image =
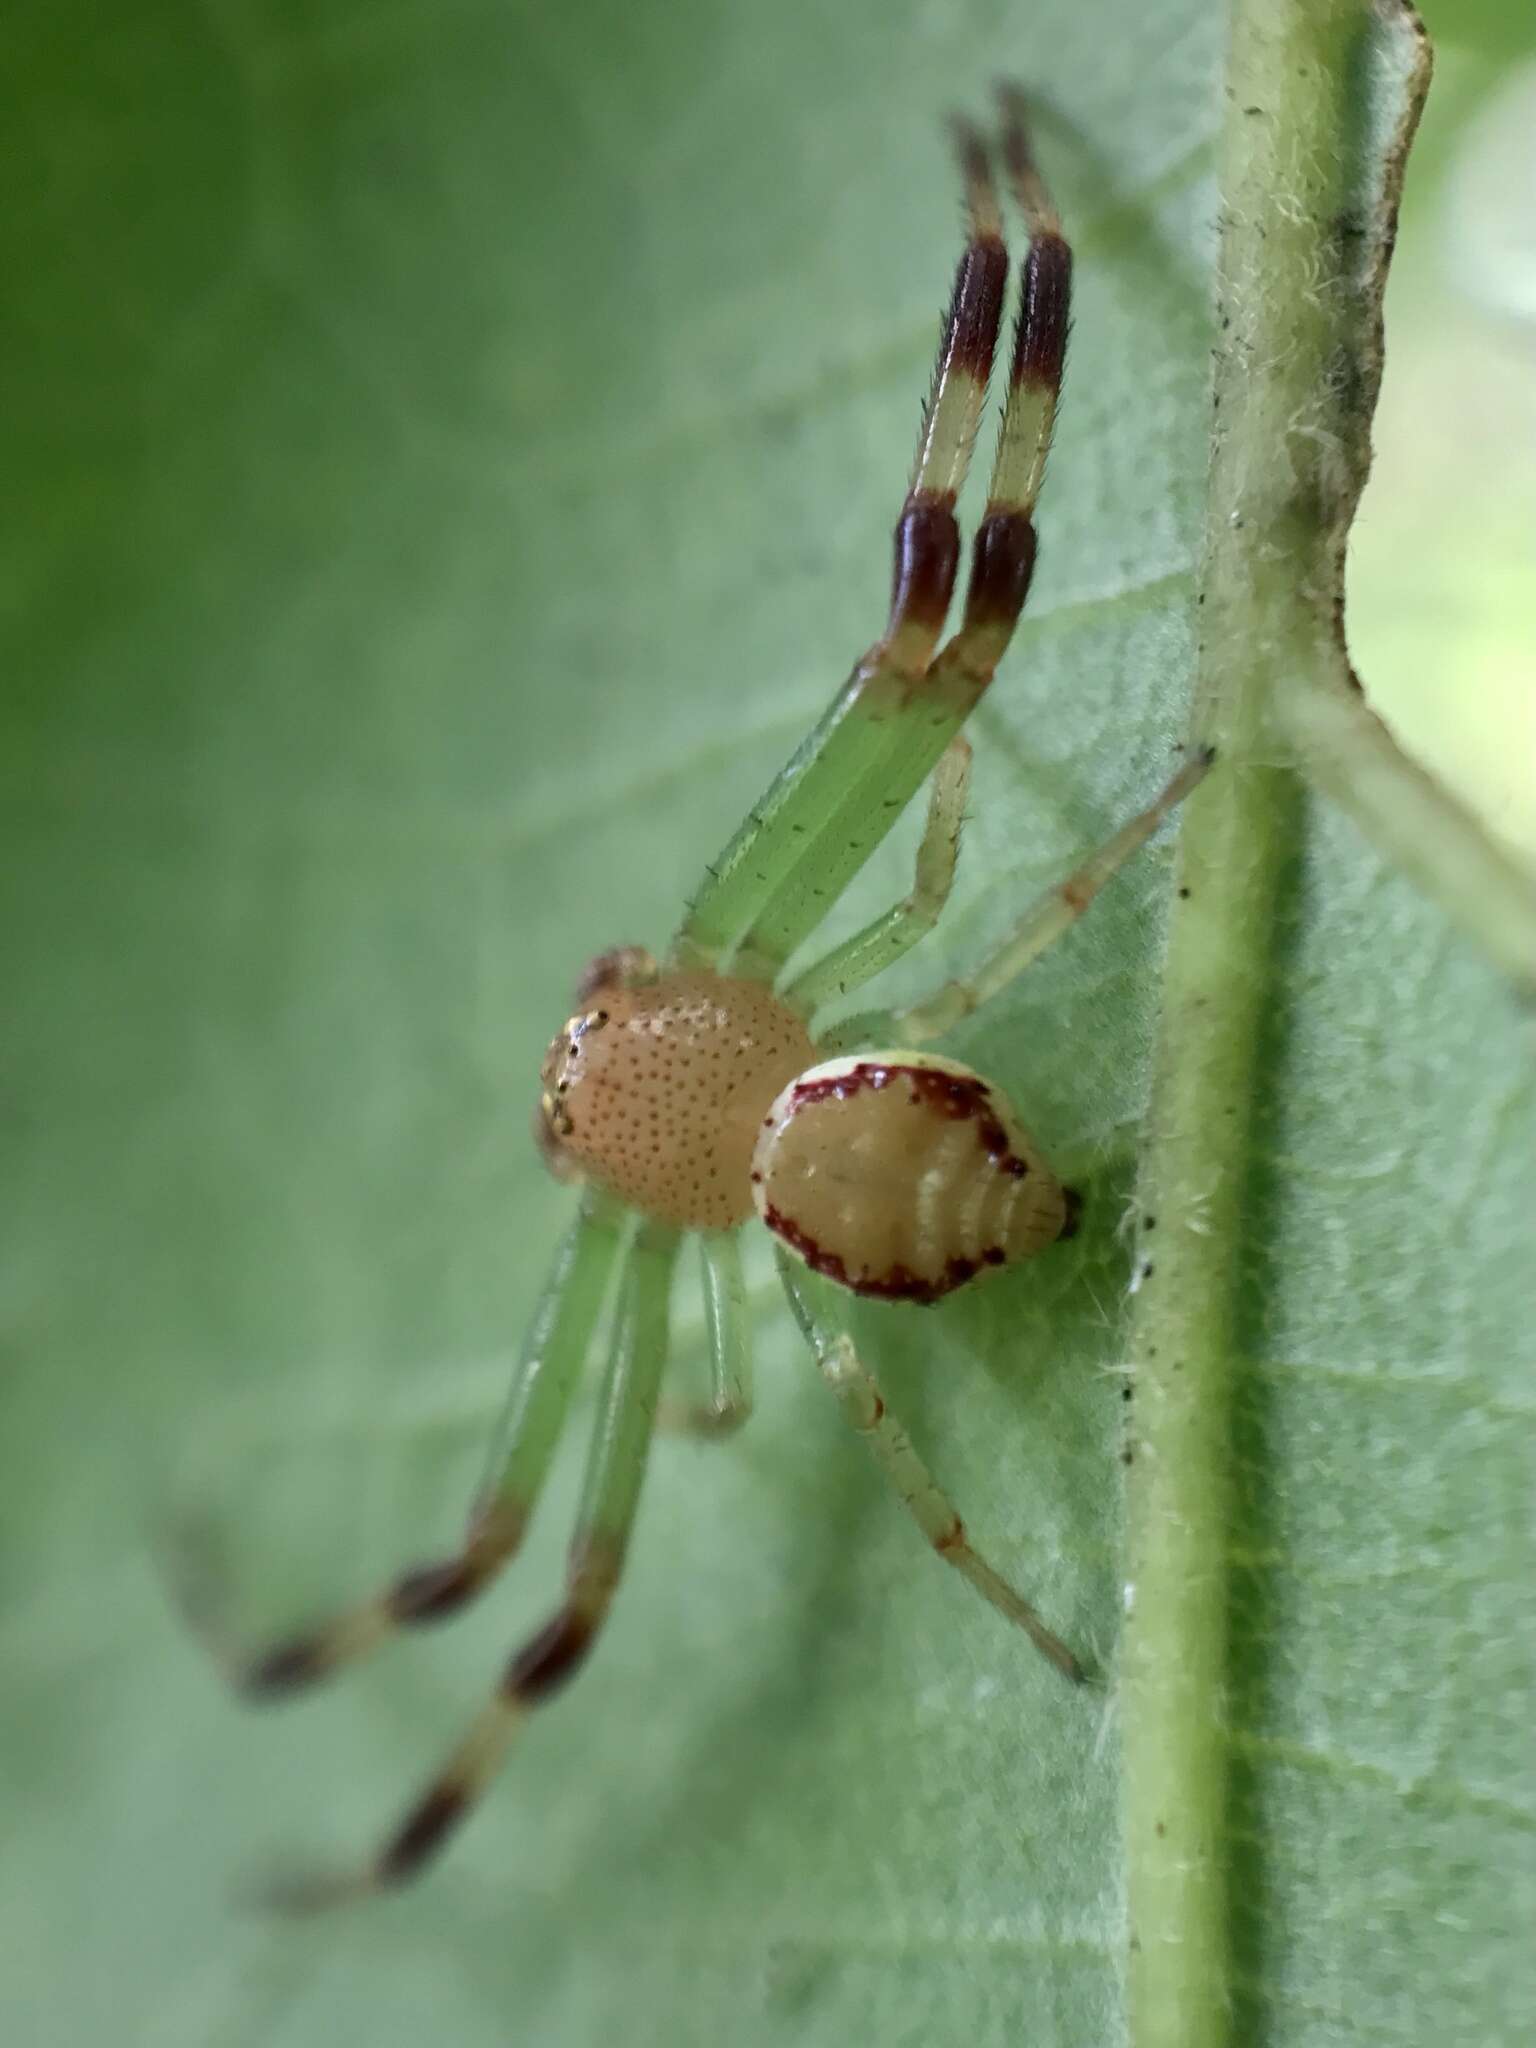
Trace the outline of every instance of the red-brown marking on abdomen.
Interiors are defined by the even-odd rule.
[[[846,1100],[867,1088],[879,1091],[901,1076],[910,1083],[914,1097],[950,1120],[975,1120],[979,1143],[993,1166],[1017,1179],[1028,1175],[1028,1163],[1013,1152],[1005,1128],[991,1107],[989,1086],[975,1077],[958,1076],[942,1069],[863,1062],[834,1075],[796,1083],[791,1100],[791,1115],[803,1106],[828,1099]]]
[[[771,1203],[763,1209],[763,1221],[813,1269],[853,1292],[872,1298],[907,1301],[919,1305],[930,1305],[976,1276],[982,1267],[977,1261],[956,1257],[947,1261],[943,1277],[937,1281],[927,1280],[899,1262],[881,1274],[851,1276],[844,1259],[828,1251]]]

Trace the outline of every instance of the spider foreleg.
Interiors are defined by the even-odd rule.
[[[824,822],[816,839],[756,918],[743,943],[743,958],[756,963],[784,963],[860,868],[984,694],[1012,637],[1032,580],[1037,548],[1033,516],[1048,456],[1063,372],[1070,313],[1071,253],[1032,159],[1020,97],[1005,94],[1004,160],[1031,239],[1021,270],[1020,308],[999,440],[984,513],[975,537],[961,625],[890,718],[885,747]]]
[[[1003,92],[1003,155],[1013,195],[1023,215],[1030,240],[1021,268],[1019,308],[1006,395],[985,509],[976,535],[961,627],[934,663],[935,691],[971,705],[983,694],[1015,630],[1032,576],[1037,547],[1033,517],[1045,474],[1062,382],[1070,320],[1072,257],[1056,209],[1034,163],[1022,96],[1010,89]]]
[[[969,237],[958,268],[908,492],[895,528],[892,599],[885,632],[857,665],[833,704],[708,873],[674,942],[674,960],[681,965],[711,963],[740,941],[735,970],[770,979],[793,946],[779,941],[774,917],[759,929],[764,913],[783,899],[798,904],[805,930],[819,920],[931,770],[960,720],[931,724],[923,707],[924,679],[949,611],[959,566],[960,542],[954,509],[983,409],[1002,317],[1007,268],[998,204],[985,148],[971,130],[962,127],[959,136],[969,215]],[[928,734],[903,796],[892,806],[850,810],[849,799],[889,752],[896,731],[917,724]],[[825,838],[833,820],[838,853],[829,867]]]

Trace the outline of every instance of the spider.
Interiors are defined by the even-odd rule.
[[[958,1062],[920,1049],[1005,986],[1066,929],[1208,769],[1210,749],[1196,752],[1155,800],[1032,907],[991,957],[919,1002],[818,1028],[818,1017],[902,957],[939,919],[955,873],[971,760],[961,729],[990,683],[1024,604],[1037,548],[1033,515],[1051,441],[1068,331],[1071,253],[1031,151],[1020,95],[1004,89],[1000,161],[1030,238],[999,440],[957,631],[940,647],[961,560],[955,506],[984,406],[1003,313],[1008,262],[990,148],[974,128],[956,126],[968,224],[908,492],[896,526],[889,621],[817,725],[705,875],[663,960],[626,945],[593,960],[545,1060],[534,1131],[548,1167],[582,1192],[521,1350],[496,1459],[457,1553],[405,1572],[379,1595],[235,1665],[235,1682],[257,1698],[287,1694],[328,1677],[396,1633],[453,1615],[484,1591],[520,1549],[606,1301],[613,1295],[612,1333],[562,1601],[507,1665],[491,1700],[373,1858],[353,1873],[299,1880],[285,1900],[305,1907],[401,1884],[421,1873],[487,1789],[523,1720],[573,1679],[593,1648],[620,1578],[659,1404],[674,1269],[686,1237],[701,1245],[711,1398],[683,1419],[713,1436],[734,1430],[751,1412],[751,1363],[738,1234],[755,1215],[772,1231],[787,1297],[825,1377],[929,1544],[1074,1683],[1085,1672],[1032,1606],[975,1548],[846,1336],[825,1337],[798,1284],[807,1266],[855,1293],[928,1304],[1071,1233],[1078,1209],[996,1088]],[[931,776],[912,893],[813,964],[789,975],[789,963]]]

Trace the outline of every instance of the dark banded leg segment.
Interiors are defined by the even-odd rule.
[[[976,534],[961,626],[882,728],[882,746],[842,790],[811,844],[758,913],[741,946],[747,971],[773,973],[812,931],[884,837],[982,697],[1012,636],[1028,592],[1037,552],[1033,515],[1046,467],[1063,370],[1070,312],[1071,254],[1031,156],[1021,101],[1005,94],[1003,156],[1031,240],[1021,271],[1020,308],[1001,427],[986,506]]]
[[[384,1592],[251,1656],[223,1645],[221,1622],[200,1590],[179,1573],[186,1606],[198,1631],[209,1639],[236,1688],[255,1700],[275,1699],[314,1685],[373,1650],[397,1632],[446,1619],[462,1610],[495,1579],[517,1550],[546,1478],[609,1283],[626,1213],[606,1197],[588,1193],[577,1222],[557,1254],[521,1352],[499,1438],[498,1451],[461,1548],[449,1557],[408,1569]]]
[[[972,1547],[960,1515],[938,1485],[887,1407],[876,1380],[858,1358],[851,1340],[845,1335],[827,1341],[802,1301],[788,1253],[778,1252],[778,1262],[792,1306],[824,1376],[847,1416],[933,1549],[1009,1621],[1022,1628],[1042,1654],[1073,1683],[1082,1683],[1087,1675],[1076,1657],[1043,1622],[1034,1607]]]
[[[1001,95],[1004,118],[1002,149],[1012,195],[1023,216],[1030,243],[1021,269],[1019,309],[1006,396],[986,505],[976,536],[961,627],[933,664],[935,693],[974,705],[987,688],[1013,636],[1032,578],[1037,546],[1033,521],[1053,438],[1070,324],[1072,257],[1055,207],[1033,160],[1022,96],[1007,88]]]
[[[621,1282],[614,1341],[589,1450],[576,1531],[569,1555],[565,1600],[511,1658],[493,1697],[371,1862],[356,1872],[300,1877],[271,1887],[270,1902],[288,1910],[308,1911],[404,1884],[420,1874],[484,1795],[527,1716],[574,1679],[594,1646],[620,1577],[644,1475],[668,1341],[669,1295],[680,1238],[671,1228],[643,1222],[628,1256]]]
[[[954,511],[983,409],[1002,315],[1007,265],[997,198],[983,145],[968,129],[959,131],[966,186],[970,234],[956,277],[907,497],[895,530],[892,601],[885,633],[856,666],[837,698],[706,876],[673,945],[677,964],[713,963],[729,950],[778,893],[846,798],[887,751],[892,726],[906,718],[949,615],[961,546]],[[756,948],[749,939],[735,965],[738,972],[758,972]],[[922,781],[950,736],[947,732],[913,786]],[[897,813],[893,809],[879,833],[882,838]]]

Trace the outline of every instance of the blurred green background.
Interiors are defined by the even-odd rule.
[[[1350,569],[1350,643],[1366,686],[1406,742],[1526,856],[1536,860],[1536,228],[1536,30],[1528,9],[1485,2],[1481,8],[1429,7],[1422,10],[1437,41],[1436,77],[1413,160],[1387,302],[1389,366],[1377,419],[1375,467],[1353,538]]]
[[[569,1466],[506,1600],[287,1716],[249,1717],[227,1702],[165,1602],[148,1539],[183,1504],[210,1514],[253,1630],[360,1586],[454,1531],[514,1341],[565,1210],[527,1149],[533,1073],[577,967],[601,943],[660,938],[689,884],[872,632],[957,211],[938,116],[1011,72],[1049,84],[1041,144],[1081,247],[1078,323],[1039,586],[1011,679],[981,721],[976,813],[956,915],[909,983],[966,954],[1156,779],[1182,721],[1201,476],[1220,9],[1183,5],[673,7],[58,0],[11,18],[0,350],[8,439],[3,733],[6,1158],[0,1909],[6,2038],[32,2044],[591,2043],[1116,2040],[1120,1913],[1113,1716],[1083,1715],[916,1551],[807,1370],[757,1261],[762,1418],[731,1450],[661,1446],[626,1594],[592,1673],[530,1736],[500,1795],[429,1888],[374,1912],[293,1930],[238,1910],[239,1876],[269,1853],[366,1845],[428,1765],[556,1582]],[[1294,1408],[1276,1381],[1258,1438],[1290,1493],[1248,1482],[1253,1557],[1268,1513],[1291,1547],[1255,1625],[1249,1801],[1275,1843],[1243,1942],[1243,1995],[1274,2041],[1333,2040],[1360,1996],[1382,2041],[1470,2013],[1492,2043],[1512,1982],[1526,1764],[1482,1705],[1524,1681],[1505,1621],[1521,1602],[1513,1358],[1459,1211],[1399,1292],[1390,1408],[1308,1362],[1388,1348],[1354,1299],[1344,1233],[1395,1272],[1448,1130],[1471,1134],[1492,1215],[1512,1095],[1482,1087],[1477,1030],[1502,997],[1328,819],[1295,887],[1298,979],[1320,989],[1383,934],[1409,935],[1418,1013],[1464,1052],[1433,1096],[1389,1036],[1397,989],[1334,992],[1346,1031],[1298,1028],[1285,1048],[1304,1097],[1279,1156],[1310,1160],[1307,1217],[1277,1216],[1275,1265],[1304,1275],[1253,1341],[1302,1375]],[[1533,395],[1530,22],[1491,3],[1448,19],[1394,283],[1378,465],[1354,549],[1351,645],[1375,701],[1511,840],[1530,849]],[[1091,1189],[1090,1228],[1059,1258],[930,1318],[859,1318],[975,1527],[1042,1585],[1065,1632],[1107,1648],[1117,1603],[1117,1319],[1166,849],[959,1046],[1006,1084]],[[1428,2003],[1404,1962],[1429,1921],[1447,1944]],[[1479,1253],[1516,1269],[1519,1229],[1484,1220]],[[892,848],[859,902],[899,892],[907,853]],[[1323,1125],[1357,1145],[1347,1176],[1315,1158]],[[1418,1646],[1449,1627],[1457,1654],[1430,1685]],[[1320,1573],[1337,1554],[1361,1558],[1368,1591]],[[692,1298],[678,1305],[684,1359],[700,1349]],[[1367,1758],[1337,1780],[1316,1755]]]

